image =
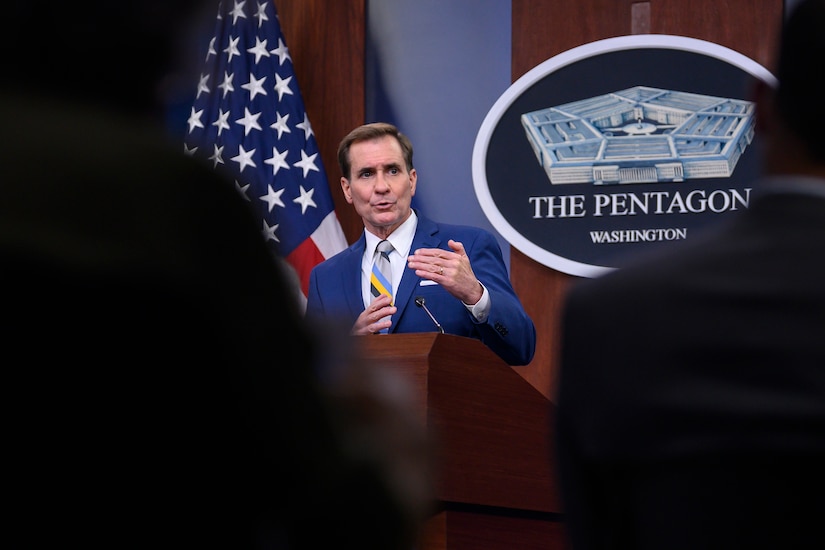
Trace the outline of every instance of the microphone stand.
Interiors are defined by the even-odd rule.
[[[419,296],[415,298],[415,303],[418,307],[423,309],[435,325],[439,330],[441,334],[444,334],[445,332],[443,328],[430,311],[426,306],[424,297]]]

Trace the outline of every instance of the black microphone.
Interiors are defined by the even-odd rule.
[[[420,296],[415,298],[415,304],[424,310],[438,329],[439,329],[440,333],[444,334],[445,332],[443,328],[430,311],[426,306],[424,297]]]

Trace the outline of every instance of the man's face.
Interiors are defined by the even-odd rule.
[[[400,144],[393,136],[385,136],[377,139],[353,143],[350,147],[349,154],[351,167],[350,174],[351,179],[341,178],[342,189],[347,202],[353,205],[363,221],[365,228],[379,237],[385,238],[408,218],[411,212],[411,200],[415,193],[417,176],[414,169],[407,171]]]

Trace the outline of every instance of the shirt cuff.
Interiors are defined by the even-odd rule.
[[[490,312],[491,302],[489,292],[483,284],[479,282],[482,288],[483,293],[479,301],[473,305],[464,304],[467,309],[474,318],[477,323],[482,323],[486,322]]]

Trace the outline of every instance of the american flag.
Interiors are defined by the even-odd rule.
[[[292,60],[281,30],[274,0],[251,2],[237,0],[233,2],[220,1],[214,35],[210,42],[187,124],[185,153],[207,159],[214,167],[228,170],[234,178],[237,189],[254,207],[261,220],[262,233],[273,248],[296,270],[305,298],[312,267],[346,247],[346,240],[338,220],[314,133],[309,121],[293,70]]]

